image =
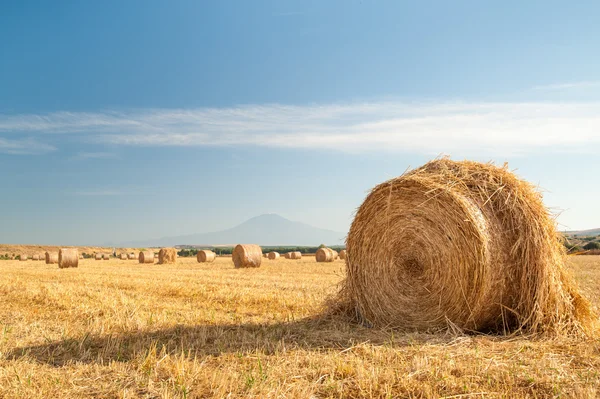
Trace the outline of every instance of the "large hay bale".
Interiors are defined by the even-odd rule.
[[[176,263],[177,257],[177,250],[174,248],[162,248],[159,252],[158,257],[159,259],[158,264],[171,264]]]
[[[319,248],[316,253],[315,256],[317,262],[333,262],[335,259],[334,251],[330,248],[322,247],[324,248]]]
[[[139,263],[143,263],[150,264],[154,263],[154,255],[153,251],[142,251],[139,253],[138,260],[139,258]]]
[[[341,250],[339,253],[339,257],[341,260],[345,260],[346,258],[346,254],[347,254],[346,250]]]
[[[51,252],[53,253],[47,252],[45,254],[45,263],[48,264],[54,264],[58,263],[59,254],[56,252]]]
[[[397,327],[412,330],[432,330],[458,327],[462,329],[505,333],[518,331],[533,333],[591,332],[597,319],[587,301],[582,298],[566,273],[564,265],[565,253],[553,220],[544,206],[541,195],[528,183],[519,179],[505,167],[466,161],[461,162],[439,159],[375,187],[358,210],[347,238],[347,276],[335,306],[362,321],[376,326]]]
[[[272,251],[268,253],[268,259],[271,260],[275,260],[279,258],[280,256],[281,255],[277,252]]]
[[[103,254],[99,253],[96,253],[95,256],[95,260],[102,260],[103,258]]]
[[[290,259],[294,260],[298,260],[302,258],[302,253],[298,251],[292,251],[294,252],[290,252]]]
[[[208,262],[212,262],[216,259],[216,255],[217,254],[212,251],[208,250],[199,250],[197,254],[197,261],[200,263]]]
[[[78,249],[76,248],[60,248],[58,256],[58,264],[59,268],[73,268],[78,267],[79,258]]]
[[[131,253],[127,255],[127,257],[129,260],[133,260],[137,258],[135,254],[136,253]]]
[[[232,259],[236,268],[260,267],[262,259],[262,250],[260,246],[252,244],[237,244],[232,254]]]

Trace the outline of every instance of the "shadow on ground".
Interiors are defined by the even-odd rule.
[[[298,349],[315,351],[344,350],[365,342],[375,345],[406,346],[427,342],[432,343],[447,343],[457,337],[449,335],[397,334],[350,324],[339,318],[328,317],[310,318],[288,323],[264,324],[246,324],[179,326],[167,329],[148,331],[140,331],[98,336],[86,335],[38,345],[16,348],[6,354],[5,359],[10,360],[24,358],[55,366],[62,366],[69,363],[96,363],[105,364],[112,361],[126,362],[145,355],[154,348],[159,353],[184,355],[189,357],[202,356],[218,356],[224,353],[248,354],[253,353],[274,354],[284,350],[293,350]]]

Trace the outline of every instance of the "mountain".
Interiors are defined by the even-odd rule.
[[[291,221],[276,214],[265,214],[250,219],[239,225],[229,229],[221,231],[163,238],[121,244],[130,247],[154,247],[184,245],[213,246],[211,245],[234,245],[240,243],[253,243],[265,246],[294,245],[299,246],[316,246],[321,244],[332,245],[343,245],[346,234],[325,229],[317,228],[303,223]]]

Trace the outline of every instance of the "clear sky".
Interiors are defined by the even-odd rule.
[[[526,1],[282,1],[153,1],[51,2],[15,1],[0,2],[0,243],[99,244],[221,230],[263,213],[274,213],[323,228],[346,231],[354,213],[371,187],[443,153],[457,159],[503,162],[545,190],[545,203],[558,212],[561,229],[600,228],[600,23],[600,1]]]

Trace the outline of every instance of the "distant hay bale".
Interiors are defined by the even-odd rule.
[[[41,260],[40,259],[40,255],[36,254],[32,256],[32,260],[37,261]]]
[[[515,332],[550,334],[572,333],[586,335],[594,334],[597,320],[588,301],[581,296],[565,270],[565,251],[556,229],[556,224],[543,204],[541,196],[532,185],[516,177],[508,168],[468,161],[456,162],[445,158],[432,161],[417,169],[376,186],[358,209],[347,238],[347,276],[332,308],[373,326],[399,328],[410,330],[436,330],[450,328],[488,332],[508,333]]]
[[[298,251],[292,251],[294,252],[290,252],[290,259],[294,260],[298,260],[302,258],[302,253]]]
[[[260,267],[262,259],[262,250],[260,246],[252,244],[238,244],[234,249],[232,255],[232,259],[236,268]]]
[[[58,264],[59,268],[74,268],[78,267],[79,258],[78,249],[76,248],[60,248],[58,256]]]
[[[110,256],[112,255],[109,254],[103,254],[102,259],[107,261],[110,260]]]
[[[139,263],[143,263],[148,264],[154,263],[154,255],[153,251],[141,251],[138,257]]]
[[[104,255],[100,253],[96,253],[95,256],[95,260],[102,260],[103,256]]]
[[[58,260],[59,256],[58,252],[46,252],[45,255],[45,263],[48,264],[54,264],[58,263]]]
[[[291,259],[291,252],[287,252],[284,254],[284,258],[287,259]]]
[[[318,262],[333,262],[335,259],[335,254],[334,256],[335,251],[330,248],[323,247],[318,249],[315,255],[317,263]]]
[[[270,260],[274,260],[279,258],[280,256],[281,255],[277,252],[276,252],[273,251],[268,253],[268,259]]]
[[[176,263],[177,257],[177,250],[174,248],[162,248],[159,252],[158,257],[159,259],[158,264],[171,264]]]
[[[341,250],[339,253],[339,257],[341,260],[345,260],[346,258],[346,254],[347,254],[346,250]]]
[[[333,260],[337,260],[339,256],[338,252],[334,250],[332,250],[333,254]]]
[[[199,263],[212,262],[216,259],[216,255],[217,254],[212,251],[208,250],[199,250],[197,254],[197,260]]]
[[[120,255],[120,259],[122,260],[126,260],[128,259],[128,255],[125,253],[121,253]]]
[[[127,257],[129,260],[133,260],[137,258],[136,257],[135,253],[131,253],[127,255]]]
[[[28,259],[28,255],[22,254],[19,257],[21,262],[22,261],[27,261]]]

